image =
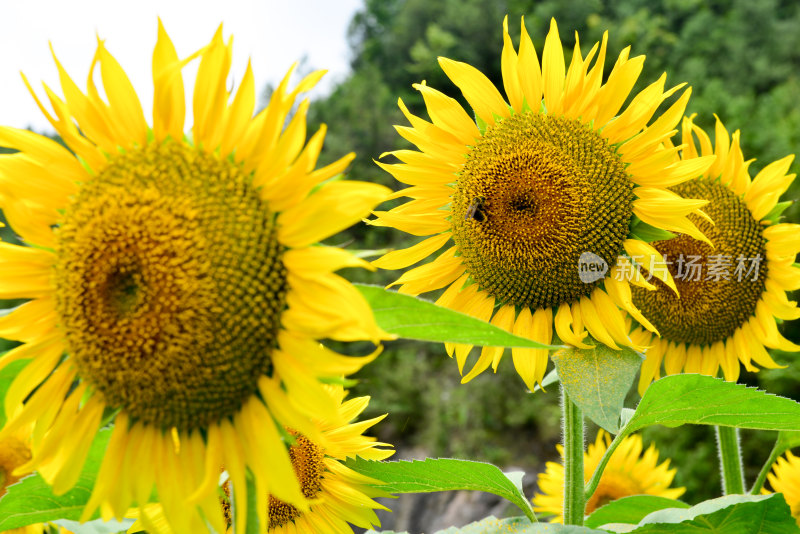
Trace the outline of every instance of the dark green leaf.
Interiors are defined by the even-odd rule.
[[[79,519],[85,505],[88,501],[111,434],[111,429],[103,429],[98,432],[91,446],[86,462],[77,482],[71,490],[60,496],[54,495],[50,487],[39,474],[34,474],[8,487],[8,492],[0,501],[0,531],[26,526],[32,524],[62,519],[73,520]]]
[[[613,501],[608,504],[597,509],[586,519],[585,526],[594,528],[610,523],[627,523],[637,525],[648,513],[667,508],[689,508],[689,505],[680,501],[663,497],[651,495],[636,495],[621,498]]]
[[[450,309],[436,305],[431,302],[385,289],[378,286],[354,284],[366,299],[372,309],[378,325],[386,331],[403,338],[425,341],[461,343],[484,346],[524,347],[529,348],[557,348],[549,345],[544,345],[512,334],[489,323]]]
[[[641,365],[642,356],[629,348],[617,351],[599,343],[593,349],[568,348],[560,350],[552,355],[560,380],[570,399],[582,410],[584,415],[609,432],[616,434],[619,430],[619,420],[624,400],[631,386],[635,375]]]
[[[495,466],[487,463],[452,459],[429,459],[422,461],[404,461],[382,462],[359,459],[347,461],[347,466],[365,475],[385,482],[379,488],[390,493],[421,493],[442,491],[463,490],[481,491],[494,494],[506,499],[518,506],[533,521],[535,518],[529,501],[513,482]]]
[[[693,374],[666,376],[650,385],[629,422],[622,432],[628,434],[650,425],[659,424],[672,427],[688,424],[718,425],[752,429],[800,431],[800,404],[790,399],[773,395],[757,389],[711,377]]]
[[[704,533],[725,534],[797,534],[798,526],[781,494],[755,496],[747,495],[731,495],[706,501],[688,509],[664,509],[651,513],[640,522],[639,527],[630,532],[640,534],[700,534]]]

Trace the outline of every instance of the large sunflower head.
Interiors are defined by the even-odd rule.
[[[587,501],[585,511],[586,515],[612,501],[623,497],[635,495],[653,495],[675,499],[679,497],[685,492],[685,488],[670,488],[677,469],[669,469],[669,458],[658,464],[658,451],[652,443],[644,453],[641,435],[633,434],[623,439],[606,466],[599,483],[592,497]],[[539,492],[533,497],[534,511],[554,515],[552,522],[563,522],[562,511],[563,504],[564,472],[563,463],[547,462],[545,472],[538,475],[537,481]],[[588,482],[611,442],[610,436],[601,429],[598,433],[595,443],[589,445],[584,455],[585,481]],[[563,456],[563,448],[558,444],[559,453]]]
[[[45,86],[52,113],[34,96],[67,147],[27,131],[0,127],[0,144],[19,151],[0,157],[0,197],[6,218],[29,247],[0,243],[0,298],[31,299],[0,319],[0,335],[24,343],[1,358],[0,367],[17,360],[31,360],[8,390],[6,407],[25,402],[22,410],[7,422],[0,438],[33,421],[32,458],[20,470],[38,469],[60,494],[74,485],[104,414],[117,412],[114,428],[84,519],[100,507],[105,515],[121,517],[132,504],[145,505],[154,488],[175,531],[198,532],[209,526],[221,532],[216,492],[221,464],[226,466],[236,490],[243,492],[248,471],[261,489],[304,511],[309,506],[291,466],[286,426],[324,444],[326,440],[311,423],[311,417],[341,418],[320,380],[354,372],[371,358],[346,358],[323,347],[316,339],[379,341],[383,336],[362,296],[334,270],[369,266],[344,250],[314,244],[360,220],[389,192],[383,186],[330,179],[344,171],[353,155],[316,169],[325,127],[306,140],[306,99],[289,115],[299,95],[313,86],[323,73],[315,71],[290,90],[288,73],[266,108],[253,116],[255,97],[253,76],[249,65],[234,95],[227,88],[233,46],[218,31],[209,44],[187,59],[180,59],[161,24],[153,58],[154,103],[152,128],[148,125],[131,82],[101,41],[92,63],[85,93],[57,62],[63,98]],[[184,135],[185,106],[182,67],[191,60],[200,61],[192,102],[194,121],[190,136]],[[103,91],[93,82],[98,69]]]
[[[518,51],[514,48],[505,23],[501,67],[505,98],[483,73],[466,64],[440,57],[439,63],[473,109],[468,112],[455,100],[424,84],[415,85],[424,99],[431,121],[415,116],[399,103],[412,126],[396,128],[401,135],[419,148],[392,152],[402,163],[381,166],[409,187],[394,194],[413,199],[390,211],[378,211],[374,225],[391,226],[414,235],[431,236],[408,249],[391,252],[375,262],[378,267],[394,269],[408,267],[450,245],[431,262],[408,271],[396,281],[401,292],[413,294],[447,288],[437,302],[549,345],[555,332],[561,341],[585,349],[591,342],[586,334],[615,349],[634,345],[625,326],[625,311],[650,327],[631,301],[629,282],[621,272],[631,267],[626,256],[655,255],[655,251],[631,232],[639,223],[704,238],[686,217],[706,202],[683,199],[664,188],[689,179],[710,165],[713,157],[687,162],[675,161],[676,148],[664,146],[685,108],[690,92],[688,88],[662,115],[652,120],[656,111],[679,87],[665,89],[665,75],[634,96],[627,107],[623,107],[642,68],[644,56],[629,58],[629,48],[622,51],[604,83],[607,35],[584,56],[577,42],[568,69],[554,20],[546,39],[541,66],[523,21]],[[513,349],[514,365],[529,388],[542,379],[547,362],[547,350]],[[484,347],[474,368],[463,378],[466,382],[490,366],[496,367],[504,350]],[[447,346],[462,371],[470,346]],[[662,271],[665,282],[673,283]]]
[[[785,455],[780,457],[773,466],[771,471],[767,476],[770,485],[775,492],[782,493],[787,503],[790,507],[792,515],[800,526],[800,457],[794,455],[791,451],[787,451]],[[769,493],[767,489],[762,489],[763,494]]]
[[[639,388],[642,392],[652,380],[659,377],[662,364],[667,374],[684,372],[716,375],[720,368],[726,380],[735,381],[739,375],[741,362],[748,371],[757,371],[755,364],[768,368],[777,367],[765,347],[789,351],[800,350],[799,346],[785,339],[778,331],[776,320],[791,320],[800,317],[796,302],[788,300],[786,292],[800,288],[800,271],[794,262],[800,249],[800,225],[777,222],[785,204],[778,205],[779,198],[788,188],[796,175],[787,174],[793,155],[768,164],[752,179],[740,146],[738,130],[731,137],[721,121],[717,120],[714,145],[703,130],[686,117],[683,124],[683,162],[714,154],[717,161],[697,178],[672,187],[679,194],[707,200],[703,218],[693,214],[689,217],[709,239],[706,243],[686,234],[651,244],[661,253],[680,293],[680,300],[657,280],[655,291],[633,289],[633,302],[659,331],[660,339],[641,329],[633,336],[649,347],[643,364]]]

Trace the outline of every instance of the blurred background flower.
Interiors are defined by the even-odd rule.
[[[658,463],[659,453],[653,443],[643,453],[642,435],[634,434],[624,438],[611,457],[592,497],[586,502],[585,515],[589,515],[598,508],[623,497],[638,495],[653,495],[667,498],[676,499],[685,493],[685,487],[670,487],[676,472],[676,468],[669,469],[670,459]],[[564,497],[564,468],[562,463],[548,462],[544,473],[538,475],[538,492],[533,499],[534,510],[538,513],[553,515],[552,522],[562,522],[562,513]],[[584,469],[585,481],[588,481],[611,443],[611,437],[601,428],[598,432],[595,442],[589,445],[584,455]],[[562,453],[562,446],[556,448]]]

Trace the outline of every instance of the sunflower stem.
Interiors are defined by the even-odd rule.
[[[619,432],[612,441],[597,466],[590,480],[586,483],[584,491],[584,498],[586,502],[592,497],[598,486],[605,468],[616,449],[623,441],[625,434]]]
[[[584,427],[583,416],[580,408],[571,401],[563,385],[561,389],[562,399],[562,414],[565,481],[563,515],[565,525],[583,526],[585,505],[584,494]]]
[[[768,474],[782,452],[782,448],[779,444],[779,440],[776,441],[767,460],[760,471],[758,476],[749,492],[751,495],[755,495],[759,494],[765,483]]]
[[[744,494],[744,482],[738,429],[733,427],[716,426],[716,432],[720,464],[723,486],[723,491],[725,495],[738,494]]]

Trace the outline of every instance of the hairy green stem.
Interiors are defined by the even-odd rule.
[[[753,495],[759,494],[773,465],[783,451],[783,449],[780,445],[778,440],[777,440],[767,460],[761,470],[749,493]]]
[[[583,525],[585,505],[584,492],[584,429],[583,416],[580,408],[570,400],[565,388],[561,386],[562,398],[562,413],[565,481],[563,515],[565,525]]]
[[[624,438],[624,434],[621,432],[615,436],[615,437],[608,447],[605,453],[598,464],[590,480],[586,484],[584,490],[584,497],[587,502],[591,498],[598,486],[604,470],[617,447],[619,446]]]
[[[738,494],[744,494],[744,480],[738,429],[733,427],[717,426],[716,431],[718,449],[723,485],[723,491],[725,495]]]

